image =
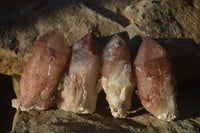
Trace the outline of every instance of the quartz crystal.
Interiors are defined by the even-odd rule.
[[[52,106],[54,98],[54,95],[57,89],[57,86],[65,71],[70,51],[63,32],[56,28],[40,37],[36,45],[32,55],[29,59],[24,69],[24,72],[21,78],[20,83],[19,95],[17,101],[15,98],[12,102],[13,107],[20,109],[23,111],[26,111],[32,109],[37,109],[41,110],[50,108]]]
[[[150,38],[146,38],[142,43],[137,54],[136,58],[134,62],[136,70],[137,84],[138,89],[137,94],[139,97],[144,108],[151,113],[156,117],[159,119],[165,120],[169,121],[174,119],[178,116],[177,115],[176,96],[172,71],[172,66],[170,62],[169,56],[166,50],[160,46],[157,42]]]
[[[108,101],[111,111],[112,115],[116,118],[124,118],[127,116],[127,112],[131,106],[131,102],[134,86],[135,88],[135,82],[133,74],[131,67],[131,59],[130,52],[124,40],[117,35],[114,35],[107,45],[105,47],[103,51],[102,58],[102,81],[101,79],[102,86],[106,94],[106,100]]]
[[[94,112],[96,108],[97,92],[96,87],[99,74],[99,58],[97,54],[97,50],[95,45],[90,35],[91,34],[88,34],[76,44],[73,47],[72,59],[71,59],[69,71],[67,76],[65,77],[64,82],[64,89],[60,92],[58,96],[57,103],[58,108],[62,109],[66,111],[71,111],[77,113],[92,113]]]

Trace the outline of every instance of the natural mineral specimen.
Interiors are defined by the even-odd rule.
[[[131,59],[130,52],[124,40],[117,35],[116,35],[112,37],[112,38],[106,46],[103,51],[102,58],[102,78],[101,83],[102,81],[102,86],[106,94],[106,98],[109,104],[109,106],[111,110],[112,115],[116,118],[124,118],[127,116],[127,112],[131,106],[131,102],[134,86],[135,88],[135,78],[132,71],[131,66]]]
[[[136,58],[134,62],[136,69],[137,85],[138,89],[137,94],[138,95],[140,99],[142,104],[146,110],[150,112],[159,119],[165,120],[169,121],[174,119],[178,116],[177,115],[176,96],[172,72],[172,66],[170,62],[169,56],[166,50],[160,46],[157,42],[150,38],[146,38],[142,43],[137,54]]]
[[[20,88],[18,93],[19,95],[17,101],[15,98],[12,102],[14,108],[20,109],[19,108],[23,111],[24,111],[32,109],[40,109],[38,110],[48,109],[53,103],[54,97],[55,91],[56,93],[57,86],[65,71],[68,59],[69,53],[70,53],[69,48],[64,36],[63,32],[56,28],[56,29],[53,30],[40,37],[36,45],[32,55],[29,59],[24,69],[24,72],[20,81]]]
[[[70,111],[78,113],[92,113],[94,112],[96,108],[97,92],[96,88],[99,72],[99,58],[97,54],[97,50],[95,45],[89,33],[86,36],[81,39],[78,43],[73,46],[73,50],[72,57],[68,74],[69,75],[65,77],[64,82],[64,88],[60,93],[58,96],[57,103],[58,108],[62,109],[66,111]]]

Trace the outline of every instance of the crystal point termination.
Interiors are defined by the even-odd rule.
[[[157,42],[150,38],[146,38],[142,43],[138,51],[136,58],[134,62],[136,70],[137,81],[137,85],[138,89],[137,94],[138,95],[140,99],[142,104],[146,110],[150,112],[159,119],[165,120],[169,121],[174,119],[177,117],[176,96],[172,72],[172,66],[169,59],[169,56],[166,50],[160,46]]]
[[[29,59],[24,69],[24,72],[20,81],[20,83],[19,96],[17,100],[12,100],[13,107],[19,108],[23,111],[26,111],[32,109],[41,109],[39,110],[47,109],[51,107],[53,103],[54,97],[57,87],[58,84],[63,75],[66,68],[68,58],[70,53],[68,45],[65,38],[64,37],[64,33],[60,30],[56,28],[40,37],[36,45],[32,55]]]
[[[106,94],[106,100],[108,101],[111,111],[112,115],[116,118],[125,118],[127,114],[127,112],[131,106],[131,100],[133,92],[133,90],[135,86],[135,78],[133,75],[131,67],[131,59],[129,50],[124,40],[117,35],[116,35],[112,37],[112,38],[106,46],[103,51],[102,58],[102,81],[101,79],[102,86]]]
[[[93,41],[89,33],[86,36],[73,46],[73,51],[72,58],[70,64],[69,72],[68,76],[65,77],[64,82],[64,88],[60,93],[57,102],[57,107],[66,111],[71,111],[77,113],[92,113],[94,112],[96,108],[97,92],[96,88],[99,72],[99,58],[97,54],[97,50]]]

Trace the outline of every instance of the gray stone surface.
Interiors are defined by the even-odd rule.
[[[166,1],[156,0],[149,1],[141,0],[127,0],[122,2],[114,0],[99,0],[101,1],[85,0],[80,1],[76,0],[20,0],[13,1],[11,0],[2,0],[0,3],[0,73],[13,76],[14,87],[17,91],[20,76],[23,72],[23,68],[28,58],[31,54],[38,37],[51,30],[56,27],[63,30],[70,46],[83,37],[86,33],[91,32],[96,43],[98,44],[100,53],[103,46],[113,34],[118,33],[127,41],[130,47],[133,57],[135,56],[142,39],[146,36],[153,38],[168,50],[171,56],[175,75],[178,82],[200,82],[200,20],[200,4],[198,0],[175,0],[164,0]],[[200,122],[199,114],[200,110],[199,105],[198,88],[194,89],[191,83],[188,88],[182,89],[181,86],[178,90],[178,102],[180,113],[180,119],[169,123],[157,120],[153,116],[146,114],[143,109],[133,114],[139,107],[133,104],[132,112],[127,119],[115,119],[110,116],[107,103],[101,99],[98,102],[96,114],[92,115],[79,115],[71,113],[66,113],[60,110],[21,112],[17,113],[15,119],[15,125],[13,129],[14,132],[41,132],[45,131],[54,132],[72,131],[83,132],[139,132],[199,132]],[[128,6],[128,12],[134,13],[134,15],[127,15],[126,11]]]
[[[71,1],[52,1],[54,0],[46,2],[40,1],[27,2],[26,6],[25,4],[26,9],[14,9],[8,12],[8,14],[1,14],[3,19],[0,19],[0,55],[0,72],[4,74],[12,75],[14,74],[21,75],[25,63],[33,50],[35,44],[39,36],[57,27],[63,30],[70,46],[75,43],[85,35],[86,33],[91,32],[97,36],[109,36],[115,33],[124,31],[124,28],[120,25],[118,23],[114,22],[89,8],[82,4]]]
[[[164,121],[156,119],[155,117],[145,111],[141,106],[136,96],[133,99],[133,105],[126,119],[119,119],[113,118],[108,107],[108,105],[105,100],[105,94],[101,92],[98,98],[97,109],[95,113],[91,115],[83,115],[56,109],[52,109],[47,111],[40,111],[18,112],[16,113],[13,128],[13,132],[31,132],[29,133],[38,132],[50,132],[54,133],[73,132],[118,132],[122,132],[126,133],[129,132],[140,133],[138,132],[147,133],[145,132],[154,133],[175,133],[175,132],[179,133],[183,132],[194,133],[200,133],[200,116],[199,112],[200,108],[199,104],[200,100],[199,98],[198,91],[200,89],[200,85],[193,86],[189,85],[181,85],[177,87],[179,91],[178,100],[178,107],[180,116],[177,120],[169,122]],[[184,95],[188,93],[187,97]],[[188,90],[193,90],[189,92]]]
[[[175,60],[175,69],[178,68],[176,72],[178,80],[182,81],[195,81],[200,78],[200,73],[198,69],[200,64],[199,46],[200,40],[199,16],[200,11],[198,2],[194,1],[185,1],[179,0],[175,2],[171,0],[161,1],[149,1],[145,0],[141,1],[130,1],[128,0],[122,3],[118,1],[117,2],[112,0],[106,1],[102,0],[98,2],[87,0],[83,0],[82,2],[70,0],[66,1],[62,0],[55,1],[51,0],[49,2],[36,0],[36,1],[19,0],[14,4],[10,1],[1,1],[0,26],[0,73],[10,75],[21,75],[25,63],[30,55],[39,36],[40,36],[56,27],[57,27],[63,30],[70,46],[72,45],[84,36],[87,32],[92,32],[95,37],[95,41],[100,45],[103,45],[112,34],[124,32],[125,40],[127,41],[139,35],[143,38],[146,36],[159,40],[160,44],[167,48],[167,49]],[[128,9],[135,14],[128,18],[125,11],[127,8],[125,7],[133,7]],[[185,55],[187,59],[176,63],[176,59],[185,58]],[[191,67],[194,67],[193,62],[197,63],[191,73]],[[193,61],[192,64],[188,63],[189,59]],[[184,68],[184,72],[180,71]],[[186,63],[188,65],[181,65]],[[186,72],[186,74],[181,74]]]

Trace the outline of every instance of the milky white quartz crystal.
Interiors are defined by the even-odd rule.
[[[97,92],[96,88],[99,72],[99,58],[97,54],[97,50],[95,45],[90,35],[91,34],[88,34],[76,44],[73,47],[72,59],[71,59],[69,71],[68,75],[65,77],[64,82],[64,89],[60,92],[58,96],[57,103],[58,108],[62,109],[66,111],[71,111],[77,113],[92,113],[94,112],[96,108]]]

